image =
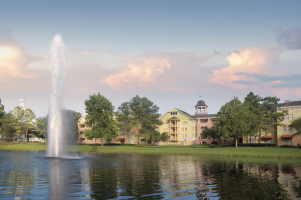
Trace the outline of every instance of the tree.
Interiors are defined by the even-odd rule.
[[[160,114],[157,112],[159,111],[159,107],[158,107],[152,102],[145,97],[141,99],[138,95],[134,97],[129,101],[129,103],[130,113],[132,121],[132,125],[135,129],[136,135],[139,137],[143,137],[147,138],[149,143],[152,143],[154,139],[159,139],[160,137],[160,133],[156,130],[158,125],[160,125],[163,123],[159,120]]]
[[[256,137],[258,134],[258,130],[259,132],[262,121],[260,120],[262,120],[260,116],[262,111],[260,101],[261,103],[262,98],[260,96],[256,95],[252,92],[250,92],[245,98],[244,105],[248,107],[248,109],[251,114],[252,118],[248,132],[245,133],[247,140],[248,143],[248,137],[250,137],[250,143],[251,141],[251,137]]]
[[[206,128],[203,130],[202,131],[201,137],[203,138],[207,138],[209,137],[213,139],[213,140],[221,137],[220,136],[220,135],[216,128],[212,128],[214,127],[210,128]]]
[[[42,117],[36,118],[36,123],[38,135],[38,137],[43,138],[47,138],[48,122],[48,114],[44,117]]]
[[[118,123],[117,124],[118,129],[119,127],[119,131],[125,133],[125,134],[128,138],[129,142],[131,140],[134,135],[132,134],[132,130],[135,125],[134,123],[133,125],[134,120],[133,119],[133,115],[132,117],[129,102],[124,102],[119,106],[117,111],[115,115]]]
[[[14,107],[14,108],[12,112],[16,120],[15,127],[17,136],[18,135],[19,135],[23,133],[23,121],[24,111],[25,111],[21,106],[18,106]]]
[[[7,113],[4,116],[3,125],[2,129],[1,134],[7,138],[12,141],[15,137],[16,135],[16,130],[15,128],[16,120],[12,112],[11,111]]]
[[[22,119],[22,122],[26,137],[26,139],[27,143],[29,138],[28,135],[28,131],[31,130],[31,131],[36,128],[35,124],[36,124],[35,118],[35,114],[34,113],[30,108],[26,108],[24,111],[23,115],[21,121]],[[31,134],[30,137],[33,137],[34,135],[35,134]]]
[[[167,132],[163,132],[160,136],[160,140],[163,142],[167,142],[168,141],[170,137],[168,133]]]
[[[236,141],[235,145],[237,148],[238,138],[241,137],[250,131],[249,122],[250,124],[251,117],[251,113],[249,112],[249,108],[241,103],[237,97],[234,97],[234,99],[222,106],[220,110],[217,114],[217,116],[219,119],[219,126],[218,133],[220,136],[227,137],[234,137]]]
[[[298,119],[295,119],[290,123],[289,128],[293,130],[294,132],[293,134],[294,136],[301,135],[301,118],[296,118]]]
[[[116,127],[116,123],[113,118],[114,114],[113,113],[114,107],[110,101],[102,95],[101,96],[99,92],[98,94],[90,95],[88,100],[85,101],[86,111],[87,114],[86,119],[86,124],[91,127],[91,136],[94,138],[104,138],[107,140],[111,139],[117,136],[118,131],[117,131]]]
[[[5,105],[1,104],[1,97],[0,99],[0,130],[2,128],[4,121],[5,112],[4,110],[4,106]]]
[[[65,137],[66,141],[72,142],[73,143],[77,141],[78,137],[78,127],[77,123],[80,117],[81,117],[81,113],[71,110],[65,110],[65,108],[62,112],[63,116],[63,132],[65,133]]]

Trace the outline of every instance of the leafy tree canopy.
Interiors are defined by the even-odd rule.
[[[290,123],[289,128],[293,129],[294,133],[292,134],[296,136],[298,135],[301,135],[301,118],[296,118],[298,119],[295,119]]]
[[[108,140],[113,138],[117,136],[116,122],[113,120],[114,115],[113,113],[114,107],[110,101],[102,95],[101,96],[99,92],[98,94],[90,95],[88,100],[85,101],[86,111],[87,114],[86,119],[86,124],[91,127],[93,138],[104,138]]]

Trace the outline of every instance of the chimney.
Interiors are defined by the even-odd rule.
[[[289,103],[291,101],[289,100],[285,100],[284,104],[285,103]]]

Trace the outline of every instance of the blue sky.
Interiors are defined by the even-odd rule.
[[[38,116],[43,116],[48,112],[50,83],[49,74],[49,44],[56,33],[60,33],[68,49],[68,70],[65,78],[63,107],[84,113],[84,102],[91,94],[99,92],[111,100],[115,107],[137,95],[148,98],[158,105],[162,114],[175,106],[193,115],[195,105],[201,94],[209,108],[209,113],[216,113],[221,106],[237,95],[241,100],[251,91],[262,96],[278,96],[282,100],[301,100],[301,67],[301,24],[300,1],[191,1],[74,1],[1,1],[0,13],[0,97],[8,111],[18,104],[20,98],[25,99],[26,106],[32,108]]]

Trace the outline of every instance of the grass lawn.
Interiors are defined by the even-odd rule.
[[[157,148],[138,147],[130,146],[111,146],[91,145],[88,144],[84,145],[78,145],[78,151],[80,152],[119,153],[138,153],[161,154],[170,154],[193,155],[206,155],[219,156],[242,157],[250,157],[273,158],[290,158],[301,159],[301,148],[292,148],[270,147],[242,147],[234,148],[236,147],[213,148]],[[41,145],[38,143],[29,143],[25,144],[5,145],[0,145],[0,150],[31,150],[46,151],[47,147],[46,145]]]

